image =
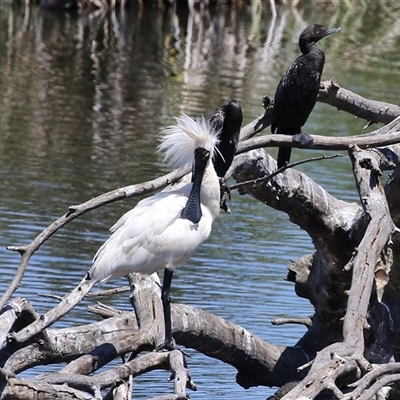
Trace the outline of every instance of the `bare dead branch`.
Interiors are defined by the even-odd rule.
[[[294,400],[303,396],[313,398],[324,389],[332,392],[338,399],[343,396],[336,384],[338,378],[344,376],[357,376],[360,372],[365,372],[371,367],[364,357],[364,331],[368,326],[366,318],[373,287],[375,267],[378,262],[381,252],[388,243],[391,235],[394,231],[395,227],[391,219],[388,206],[379,181],[379,171],[371,167],[373,163],[370,158],[371,153],[363,152],[355,146],[350,153],[357,185],[363,205],[364,211],[368,216],[370,221],[364,236],[352,261],[352,283],[348,295],[347,311],[344,318],[343,331],[343,343],[336,343],[323,349],[316,357],[306,378],[281,400]],[[320,370],[326,371],[321,383]]]
[[[366,320],[359,321],[366,318],[368,306],[370,301],[374,279],[375,268],[378,262],[380,255],[387,244],[395,230],[395,226],[392,221],[387,203],[378,177],[379,171],[372,167],[373,163],[371,155],[361,151],[356,146],[350,153],[353,164],[356,181],[364,211],[370,220],[368,227],[352,262],[353,270],[353,280],[349,293],[348,306],[343,326],[344,340],[348,343],[359,344],[363,343],[363,330],[366,326]],[[361,353],[365,350],[362,346]]]
[[[266,183],[282,172],[290,168],[293,168],[299,165],[305,164],[305,163],[317,161],[330,159],[339,157],[343,157],[339,153],[334,155],[328,156],[324,155],[317,157],[310,158],[296,162],[285,165],[279,168],[275,171],[268,175],[264,177],[254,179],[234,184],[228,188],[232,191],[238,189],[243,186],[251,184]]]
[[[241,154],[256,149],[266,147],[288,147],[303,148],[319,150],[330,150],[334,151],[345,150],[347,151],[351,146],[356,145],[360,148],[364,149],[371,148],[388,146],[396,144],[400,142],[400,116],[389,124],[372,132],[363,135],[342,137],[331,137],[315,135],[310,135],[313,139],[312,145],[302,145],[292,140],[292,136],[284,135],[267,135],[255,138],[239,143],[237,154]]]
[[[79,388],[92,393],[96,390],[100,390],[112,386],[114,382],[128,379],[130,375],[137,376],[149,371],[157,369],[169,369],[169,352],[151,352],[123,364],[96,375],[90,376],[76,374],[58,373],[44,375],[34,380],[42,381],[51,384],[60,384],[67,383],[71,387]]]
[[[15,298],[2,310],[1,319],[2,322],[0,326],[0,344],[3,344],[12,327],[17,330],[21,329],[25,327],[38,318],[38,316],[33,307],[26,299],[19,298]],[[16,323],[18,319],[18,326],[14,326]]]
[[[103,290],[96,292],[92,292],[88,293],[86,297],[88,298],[106,296],[110,296],[110,295],[122,293],[130,291],[130,288],[127,284],[126,286]]]
[[[400,115],[400,107],[389,103],[377,101],[365,98],[341,87],[333,78],[332,80],[322,82],[321,85],[318,97],[318,101],[325,103],[337,108],[338,110],[342,110],[373,123],[382,123],[387,124]]]
[[[353,387],[355,388],[344,400],[358,399],[374,381],[385,375],[397,375],[400,371],[400,363],[390,363],[383,365],[373,365],[372,370],[367,373],[361,378],[355,382],[349,385],[349,387]]]
[[[310,318],[280,318],[278,319],[274,319],[270,322],[274,325],[279,326],[277,325],[292,324],[298,324],[303,325],[309,327],[312,325],[312,319]]]
[[[36,237],[32,243],[27,246],[7,246],[9,250],[20,252],[22,257],[15,276],[9,287],[5,292],[0,300],[0,308],[1,310],[18,287],[26,270],[30,259],[34,252],[38,250],[43,243],[48,240],[51,236],[68,223],[74,219],[85,213],[112,202],[145,194],[161,189],[176,181],[189,172],[189,169],[185,171],[179,171],[175,170],[159,178],[141,184],[133,185],[111,191],[81,204],[69,207],[69,211],[49,226]]]
[[[358,397],[353,397],[353,399],[362,400],[370,400],[375,395],[379,393],[379,390],[386,386],[390,385],[396,382],[400,381],[400,374],[394,374],[392,375],[388,375],[383,377],[378,380],[369,388],[361,395]]]
[[[70,387],[66,385],[53,385],[43,384],[36,382],[31,382],[14,378],[8,380],[8,384],[4,389],[2,393],[2,398],[6,400],[16,399],[21,400],[26,399],[49,400],[93,400],[93,396]]]
[[[96,282],[96,281],[89,279],[86,276],[71,293],[65,296],[60,303],[46,313],[42,315],[31,324],[18,332],[10,334],[9,339],[16,342],[22,342],[26,341],[52,324],[68,312],[85,297]]]

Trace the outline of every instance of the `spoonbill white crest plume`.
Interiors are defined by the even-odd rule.
[[[92,279],[104,282],[136,272],[150,274],[164,269],[162,292],[165,328],[165,341],[157,350],[175,348],[172,332],[170,309],[170,287],[174,269],[183,266],[210,234],[213,223],[219,213],[219,204],[220,194],[218,178],[211,161],[218,141],[217,133],[203,117],[194,120],[183,114],[177,121],[176,125],[167,127],[161,134],[161,143],[158,150],[164,153],[164,160],[168,160],[171,166],[181,168],[193,163],[192,181],[174,190],[163,191],[140,201],[134,208],[123,215],[111,229],[112,235],[99,249],[94,258],[89,274]]]
[[[241,106],[234,98],[227,104],[223,105],[216,109],[214,113],[209,120],[212,127],[217,131],[219,131],[219,142],[217,145],[217,151],[213,160],[215,169],[218,177],[220,178],[221,189],[220,190],[220,206],[225,212],[229,212],[229,209],[226,204],[226,200],[230,197],[230,192],[223,179],[226,173],[231,165],[238,146],[239,138],[243,117]]]

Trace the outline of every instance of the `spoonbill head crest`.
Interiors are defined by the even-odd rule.
[[[176,125],[170,125],[161,132],[160,137],[161,142],[158,147],[158,151],[164,153],[164,161],[168,161],[169,165],[175,168],[182,168],[193,163],[193,154],[196,148],[204,148],[210,152],[210,159],[213,159],[216,151],[216,147],[219,141],[218,136],[219,131],[212,127],[208,121],[202,116],[198,117],[195,120],[183,113],[180,117],[176,117]]]

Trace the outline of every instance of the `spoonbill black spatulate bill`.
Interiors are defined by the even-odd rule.
[[[315,24],[306,28],[300,35],[299,40],[299,46],[302,53],[291,65],[281,79],[279,83],[276,91],[272,113],[272,120],[271,129],[272,133],[294,135],[293,140],[303,144],[310,144],[313,140],[308,134],[301,133],[301,129],[307,120],[316,103],[317,97],[319,90],[321,77],[325,61],[325,55],[322,49],[316,43],[323,38],[333,33],[340,31],[340,28],[329,29],[324,26]],[[283,147],[278,150],[278,169],[290,161],[291,147]]]
[[[173,190],[163,191],[140,201],[137,206],[122,216],[111,229],[112,234],[96,253],[93,264],[89,272],[91,278],[103,282],[136,272],[148,274],[164,270],[162,293],[165,327],[165,343],[157,349],[175,349],[172,333],[170,310],[170,287],[174,269],[183,266],[210,234],[213,223],[219,213],[219,202],[220,198],[219,181],[212,162],[218,140],[216,131],[201,116],[196,121],[185,115],[177,119],[177,124],[166,128],[162,133],[162,139],[159,149],[172,166],[178,168],[193,164],[192,182]]]

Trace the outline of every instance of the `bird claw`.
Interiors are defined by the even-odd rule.
[[[305,133],[299,133],[294,135],[293,135],[292,139],[293,141],[301,144],[302,145],[309,145],[313,144],[313,138],[309,135]]]
[[[224,211],[226,212],[224,213],[230,214],[231,212],[230,208],[227,206],[226,201],[224,201],[220,203],[220,208]]]
[[[226,201],[231,199],[231,192],[229,188],[221,178],[220,183],[220,208],[226,212],[228,215],[230,212],[230,210],[226,203]]]

